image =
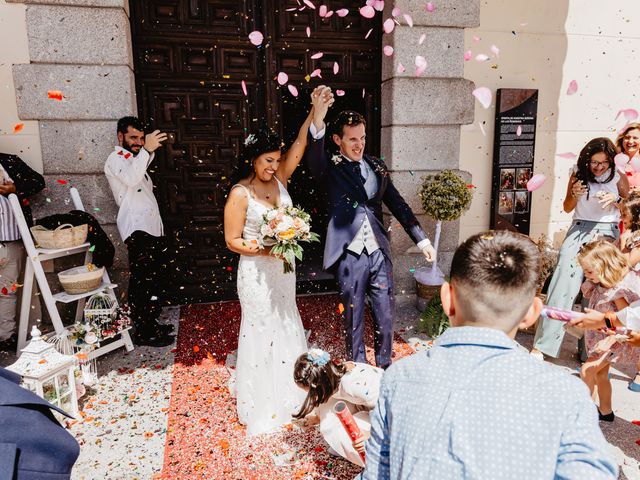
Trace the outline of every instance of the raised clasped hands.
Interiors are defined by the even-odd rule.
[[[159,130],[155,130],[145,136],[145,140],[144,149],[151,153],[153,152],[161,146],[162,142],[166,141],[168,137],[167,133],[162,132]]]
[[[324,127],[324,119],[330,106],[334,103],[335,99],[330,87],[321,85],[314,89],[311,95],[311,102],[314,108],[314,116],[313,121],[317,129],[320,129]]]

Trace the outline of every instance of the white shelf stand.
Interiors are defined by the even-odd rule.
[[[68,303],[77,301],[75,317],[75,323],[82,320],[86,299],[95,293],[106,292],[116,297],[113,290],[117,285],[110,281],[106,268],[101,285],[98,289],[83,294],[69,295],[63,291],[55,294],[52,293],[43,268],[42,262],[85,252],[85,264],[91,262],[92,258],[91,246],[88,242],[72,248],[54,249],[37,248],[35,245],[21,208],[19,200],[15,194],[11,194],[9,198],[12,210],[17,222],[27,256],[25,264],[24,281],[19,320],[17,354],[26,345],[34,277],[37,282],[42,298],[49,314],[57,336],[67,335],[67,331],[60,315],[56,303]],[[89,353],[89,359],[93,359],[123,346],[130,352],[134,349],[128,328],[116,334],[117,338],[106,345],[100,346]],[[70,192],[75,209],[85,211],[83,204],[77,189],[71,187]]]

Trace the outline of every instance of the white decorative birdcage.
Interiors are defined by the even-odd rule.
[[[33,326],[31,333],[32,339],[26,347],[21,350],[22,354],[15,363],[6,368],[22,376],[24,386],[49,402],[57,406],[74,417],[78,415],[78,405],[75,379],[76,359],[73,355],[65,355],[57,351],[54,345],[45,341],[37,327]]]
[[[115,317],[116,311],[118,305],[117,301],[113,295],[105,292],[97,293],[89,297],[84,308],[84,317],[87,322],[92,323],[98,322],[103,323],[107,320],[109,321]]]

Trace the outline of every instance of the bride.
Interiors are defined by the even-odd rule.
[[[247,136],[235,176],[236,183],[231,188],[224,211],[224,234],[227,247],[240,255],[237,277],[238,296],[241,304],[241,320],[236,367],[235,389],[239,421],[246,426],[248,436],[270,432],[291,421],[293,413],[298,410],[307,394],[293,382],[293,367],[298,356],[307,350],[305,335],[296,303],[295,273],[284,273],[282,260],[270,254],[270,248],[259,249],[257,238],[263,215],[270,209],[283,205],[293,205],[286,188],[287,182],[299,164],[307,144],[307,134],[313,115],[313,108],[300,129],[297,139],[288,151],[281,155],[281,141],[274,133],[264,130]],[[314,105],[324,102],[330,105],[334,100],[329,87],[316,87],[311,96]]]

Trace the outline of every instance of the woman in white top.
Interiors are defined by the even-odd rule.
[[[271,209],[293,203],[285,187],[301,159],[307,143],[307,133],[313,114],[313,108],[300,130],[297,139],[288,151],[281,155],[281,141],[276,135],[268,131],[261,131],[246,138],[235,177],[237,181],[230,191],[224,211],[224,231],[226,244],[230,250],[240,254],[237,276],[237,286],[241,309],[241,321],[235,375],[235,391],[239,421],[247,427],[247,434],[252,435],[270,432],[291,421],[293,413],[298,410],[304,398],[304,392],[294,384],[292,376],[295,359],[307,348],[304,331],[296,303],[296,273],[284,273],[282,260],[272,255],[269,248],[260,248],[257,240],[264,214]],[[329,88],[318,86],[311,95],[314,106],[320,102],[333,103],[333,96]]]
[[[599,237],[607,237],[614,240],[619,237],[620,201],[628,196],[629,186],[626,175],[621,175],[616,169],[614,162],[616,151],[614,144],[607,138],[592,138],[581,151],[577,163],[573,168],[567,187],[567,191],[563,206],[566,213],[574,212],[573,222],[567,233],[559,253],[558,261],[549,285],[546,303],[550,306],[570,310],[579,291],[583,278],[583,272],[576,259],[578,252],[583,245]],[[539,356],[543,353],[556,358],[559,354],[564,336],[563,322],[542,317],[537,329],[533,348],[531,353]]]
[[[364,363],[332,360],[327,352],[320,349],[312,349],[301,355],[296,362],[294,370],[294,380],[308,394],[300,410],[295,416],[300,419],[309,416],[310,423],[319,421],[320,431],[330,448],[330,452],[340,456],[359,466],[364,467],[364,463],[360,455],[364,450],[365,441],[370,435],[371,426],[370,415],[378,400],[383,369]],[[361,432],[361,436],[355,440],[351,439],[333,409],[337,401],[344,401]]]

